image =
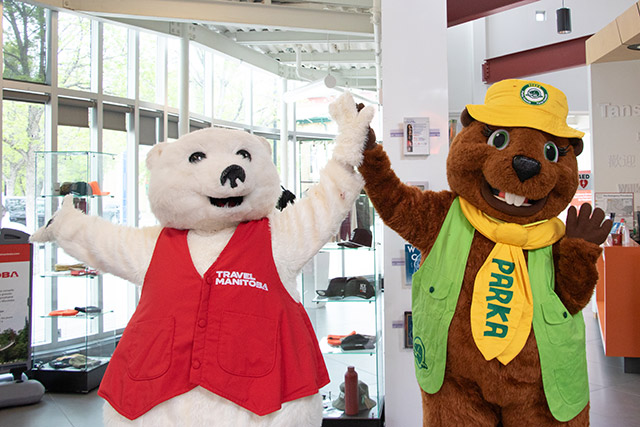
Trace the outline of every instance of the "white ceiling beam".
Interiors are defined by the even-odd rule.
[[[375,54],[373,50],[352,50],[350,51],[343,51],[334,53],[330,52],[302,53],[300,58],[303,63],[347,63],[375,63]],[[270,54],[271,57],[278,59],[283,63],[296,63],[296,53],[277,53],[275,54]]]
[[[298,31],[239,31],[237,32],[226,32],[222,34],[232,39],[240,44],[261,45],[288,44],[320,43],[324,42],[337,43],[362,42],[374,42],[373,35],[369,36],[351,36],[340,34],[335,34],[317,33]]]
[[[248,47],[240,45],[221,35],[202,26],[192,24],[189,29],[190,36],[193,41],[232,57],[240,59],[245,62],[275,74],[283,75],[282,64],[270,57]],[[155,21],[139,19],[117,18],[110,18],[111,21],[117,22],[137,28],[146,29],[152,31],[175,36],[180,36],[179,30],[181,26],[174,26],[169,22]]]
[[[335,10],[314,9],[270,4],[205,0],[37,0],[36,3],[61,10],[66,9],[81,12],[94,13],[116,17],[130,18],[135,17],[153,20],[168,20],[192,23],[197,22],[225,25],[249,25],[271,28],[333,32],[360,35],[373,34],[373,26],[368,13],[354,13]]]

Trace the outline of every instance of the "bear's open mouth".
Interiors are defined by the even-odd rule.
[[[224,207],[231,208],[236,207],[241,205],[243,201],[243,196],[236,196],[238,197],[221,198],[217,198],[209,197],[210,203],[217,207],[226,208]]]

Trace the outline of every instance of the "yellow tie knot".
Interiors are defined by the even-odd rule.
[[[518,224],[512,223],[502,223],[497,225],[494,232],[496,242],[502,243],[519,247],[523,247],[528,241],[528,232],[526,228]]]

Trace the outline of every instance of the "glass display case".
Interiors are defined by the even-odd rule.
[[[321,390],[324,402],[324,426],[341,425],[382,426],[384,401],[382,318],[383,290],[381,275],[379,269],[382,250],[375,237],[381,234],[381,224],[377,224],[375,213],[366,195],[362,192],[348,218],[344,221],[334,242],[328,243],[302,271],[302,299],[317,336],[329,373],[331,382]],[[354,366],[358,375],[360,394],[360,410],[357,415],[348,416],[344,412],[344,377],[349,366]]]
[[[32,342],[32,369],[29,376],[38,380],[50,391],[88,392],[99,385],[116,344],[116,330],[110,326],[109,316],[113,316],[115,310],[105,309],[104,300],[103,275],[92,267],[72,258],[54,243],[34,245],[34,265],[32,315],[33,319]],[[105,182],[114,183],[109,175],[123,175],[116,156],[105,153],[82,151],[66,151],[62,152],[36,152],[36,195],[35,199],[36,224],[41,227],[60,206],[65,195],[72,194],[75,207],[91,215],[99,215],[113,222],[120,222],[120,210],[111,191],[100,184]]]

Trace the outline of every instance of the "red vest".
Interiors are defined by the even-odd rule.
[[[225,248],[202,278],[192,263],[187,243],[187,231],[165,228],[159,236],[145,280],[139,304],[123,334],[102,381],[98,394],[105,399],[121,414],[130,419],[135,419],[160,403],[200,386],[261,416],[280,409],[282,403],[314,394],[330,380],[309,319],[302,305],[292,299],[279,278],[272,255],[271,236],[268,219],[240,224]]]

